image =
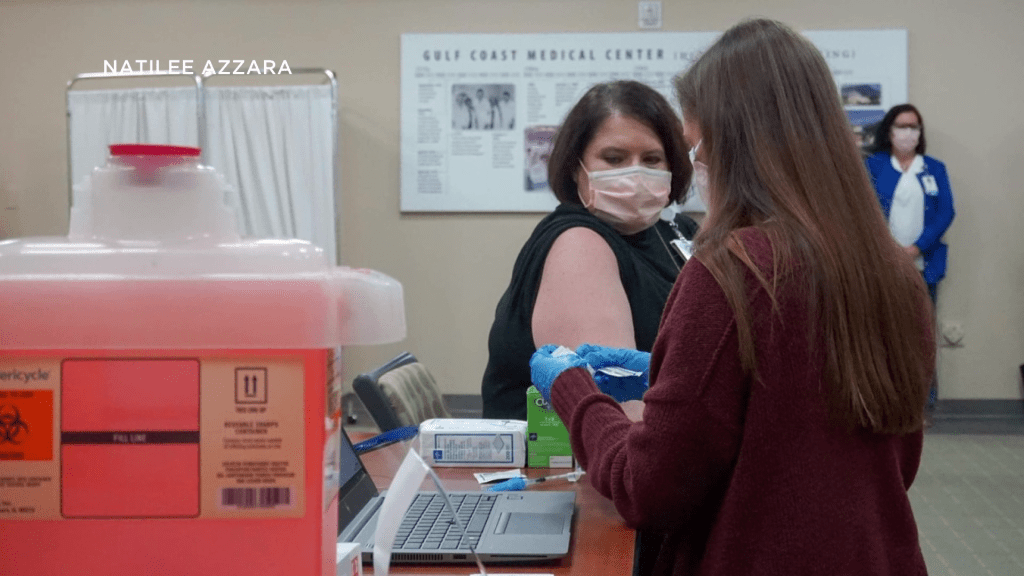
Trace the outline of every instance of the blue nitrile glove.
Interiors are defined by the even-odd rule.
[[[577,349],[577,353],[593,370],[594,381],[600,389],[620,403],[629,400],[641,400],[648,387],[650,360],[650,353],[630,349],[616,348],[587,344],[583,344]],[[614,369],[620,368],[637,374],[619,376],[606,373],[603,369]]]
[[[530,362],[532,384],[538,389],[546,402],[550,403],[551,398],[551,388],[554,380],[566,369],[580,366],[585,367],[586,363],[581,357],[571,351],[564,355],[552,355],[559,347],[555,345],[545,345],[537,350],[532,356]]]

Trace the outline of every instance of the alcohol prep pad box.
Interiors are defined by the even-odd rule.
[[[545,400],[540,393],[533,385],[527,389],[528,455],[528,467],[557,468],[570,468],[574,466],[573,458],[568,430],[557,414]]]
[[[419,431],[421,457],[429,464],[435,466],[470,467],[523,467],[526,462],[526,442],[527,422],[518,420],[466,419],[429,419],[420,424]]]

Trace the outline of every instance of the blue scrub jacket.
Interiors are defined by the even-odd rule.
[[[940,240],[955,216],[952,193],[945,164],[927,154],[924,158],[924,169],[917,175],[923,191],[925,189],[922,178],[928,175],[934,176],[938,192],[926,192],[924,207],[924,229],[915,244],[921,252],[924,262],[923,276],[927,284],[936,284],[945,276],[947,259],[947,245]],[[866,158],[866,164],[884,214],[888,220],[896,186],[902,174],[892,166],[891,156],[890,152],[878,152]]]

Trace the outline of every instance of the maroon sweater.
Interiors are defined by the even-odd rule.
[[[927,573],[907,492],[920,463],[923,435],[891,436],[842,432],[827,424],[822,357],[807,341],[808,311],[803,293],[783,282],[777,292],[781,315],[772,315],[770,298],[747,276],[753,294],[750,305],[759,376],[755,382],[741,374],[735,318],[720,287],[705,266],[694,258],[683,269],[668,300],[651,360],[651,386],[645,397],[644,421],[631,424],[614,400],[600,392],[583,368],[568,369],[556,379],[552,394],[555,409],[569,426],[573,450],[596,489],[611,500],[629,525],[664,535],[654,571],[659,574],[748,575],[912,576]],[[742,237],[757,266],[771,278],[771,248],[763,235],[748,229]]]

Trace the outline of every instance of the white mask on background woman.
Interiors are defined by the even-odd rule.
[[[655,224],[667,204],[671,186],[671,172],[636,165],[624,168],[591,172],[587,172],[588,186],[579,190],[581,201],[587,210],[622,234],[627,235],[634,234],[644,230]]]
[[[920,129],[908,127],[894,127],[891,131],[890,138],[893,148],[900,153],[907,154],[914,152],[918,144],[920,136]]]
[[[692,186],[696,191],[705,207],[708,208],[707,190],[708,182],[708,166],[703,162],[696,160],[696,154],[702,141],[701,139],[689,152],[689,158],[693,168],[693,173]]]

